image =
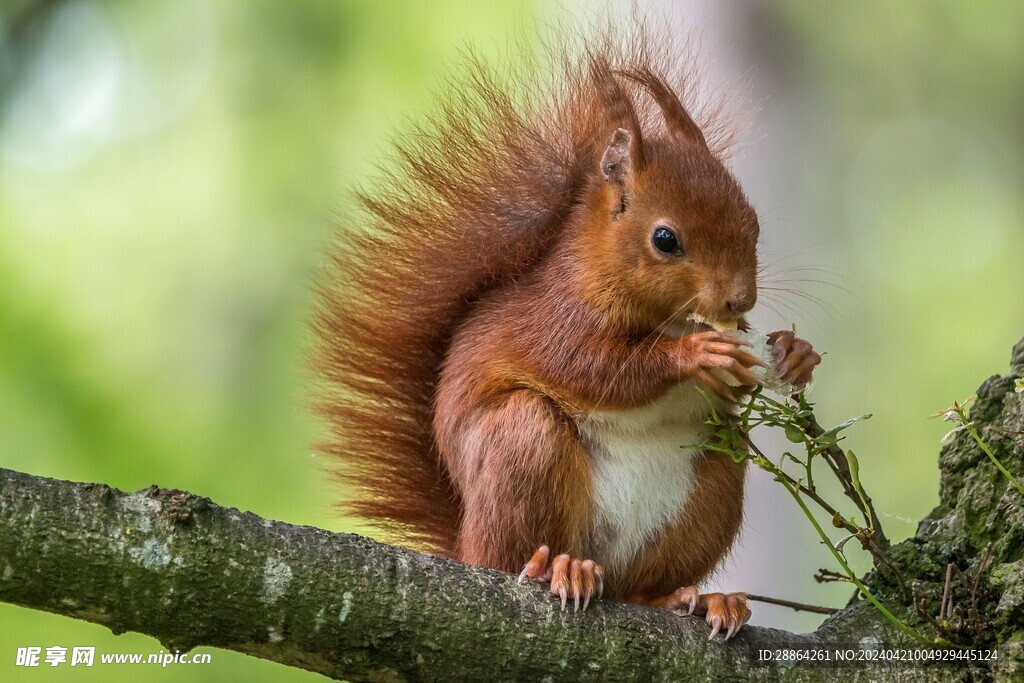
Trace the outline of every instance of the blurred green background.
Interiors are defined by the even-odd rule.
[[[311,289],[337,214],[347,211],[352,184],[367,180],[388,152],[387,138],[434,105],[432,97],[467,43],[491,59],[507,53],[508,40],[542,33],[554,22],[601,16],[607,9],[593,3],[362,2],[7,0],[0,5],[0,466],[58,478],[102,482],[131,491],[151,484],[186,489],[267,517],[339,530],[360,529],[331,510],[341,492],[326,481],[326,465],[311,449],[319,429],[308,408],[314,382],[306,366]],[[776,328],[794,323],[827,354],[813,394],[823,420],[834,422],[868,411],[876,416],[849,437],[891,538],[906,538],[937,500],[936,450],[947,425],[925,419],[930,413],[970,394],[985,376],[1005,370],[1011,345],[1024,334],[1024,207],[1021,200],[1024,103],[1024,4],[923,3],[707,2],[640,5],[700,32],[713,80],[743,81],[752,126],[734,166],[762,216],[765,261],[818,304],[796,294],[754,316],[758,326]],[[748,525],[718,582],[727,588],[840,605],[849,591],[812,583],[810,575],[829,561],[783,492],[755,472],[748,497]],[[159,651],[156,640],[0,604],[0,679],[115,680],[139,675],[132,667],[25,671],[13,667],[17,646],[94,645],[103,653]],[[312,675],[217,649],[210,667],[145,669],[146,678],[177,681],[246,677],[251,680],[314,680]],[[754,621],[802,630],[814,629],[818,618],[758,606]]]

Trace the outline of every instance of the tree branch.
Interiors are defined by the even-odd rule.
[[[158,638],[170,652],[208,644],[349,680],[651,680],[699,680],[722,676],[744,677],[757,670],[756,650],[855,640],[857,634],[878,632],[872,613],[858,605],[815,635],[797,635],[778,630],[748,626],[730,642],[710,641],[704,621],[666,611],[607,601],[594,602],[585,613],[560,612],[556,601],[540,586],[518,585],[510,575],[382,544],[362,537],[269,521],[181,491],[154,488],[127,494],[104,485],[65,482],[0,469],[0,600],[105,625],[115,632],[136,631]],[[771,677],[772,668],[761,667],[762,676]]]
[[[362,537],[269,521],[181,491],[151,488],[128,494],[100,484],[71,483],[0,469],[0,600],[105,625],[115,632],[136,631],[158,638],[169,651],[212,645],[353,681],[674,680],[905,680],[936,681],[982,679],[1010,680],[1024,669],[1024,500],[972,440],[961,435],[942,450],[940,504],[921,524],[916,536],[890,548],[886,559],[915,581],[916,608],[934,620],[945,604],[970,605],[970,610],[946,610],[942,626],[950,638],[971,638],[974,646],[998,649],[999,659],[934,667],[878,659],[849,670],[759,663],[758,651],[824,645],[858,648],[866,642],[892,646],[907,642],[868,604],[856,600],[829,617],[815,633],[802,635],[748,625],[730,642],[708,641],[704,622],[667,611],[599,600],[584,613],[562,612],[543,587],[516,584],[510,575],[378,543]],[[1024,373],[1024,340],[1014,350],[1011,375],[986,380],[972,409],[972,420],[1015,432],[1024,430],[1024,394],[1014,394],[1015,383]],[[911,619],[915,616],[882,566],[864,580],[888,607]],[[990,444],[1011,471],[1024,472],[1024,443],[994,429]],[[949,566],[972,582],[947,583],[944,573]]]

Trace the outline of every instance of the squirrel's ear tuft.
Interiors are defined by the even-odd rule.
[[[689,114],[677,95],[662,77],[653,72],[649,67],[642,67],[622,72],[625,77],[646,88],[662,111],[666,126],[669,132],[703,148],[707,149],[708,145],[702,131]]]
[[[620,128],[614,132],[610,143],[601,158],[600,165],[602,175],[605,180],[622,185],[631,171],[631,153],[632,137],[627,130]]]

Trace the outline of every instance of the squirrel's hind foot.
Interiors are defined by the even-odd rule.
[[[561,554],[550,560],[550,548],[543,544],[533,555],[524,567],[518,578],[519,582],[526,580],[538,583],[550,583],[550,593],[560,598],[562,610],[566,609],[568,598],[573,597],[574,611],[580,610],[582,599],[582,609],[586,610],[592,597],[600,598],[604,590],[604,572],[602,567],[591,560],[572,559],[569,554]]]
[[[688,615],[704,616],[706,623],[711,627],[710,640],[724,629],[726,641],[738,632],[749,620],[752,612],[747,605],[747,597],[745,593],[699,593],[695,585],[678,589],[667,596],[650,601],[649,605],[677,611],[685,610]]]

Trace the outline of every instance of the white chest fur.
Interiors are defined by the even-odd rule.
[[[638,557],[645,546],[678,518],[694,489],[700,450],[682,447],[700,444],[706,433],[707,400],[697,391],[692,382],[686,382],[669,391],[656,402],[636,410],[597,413],[580,422],[579,426],[591,456],[593,475],[595,561],[602,563],[611,575],[624,570]]]

